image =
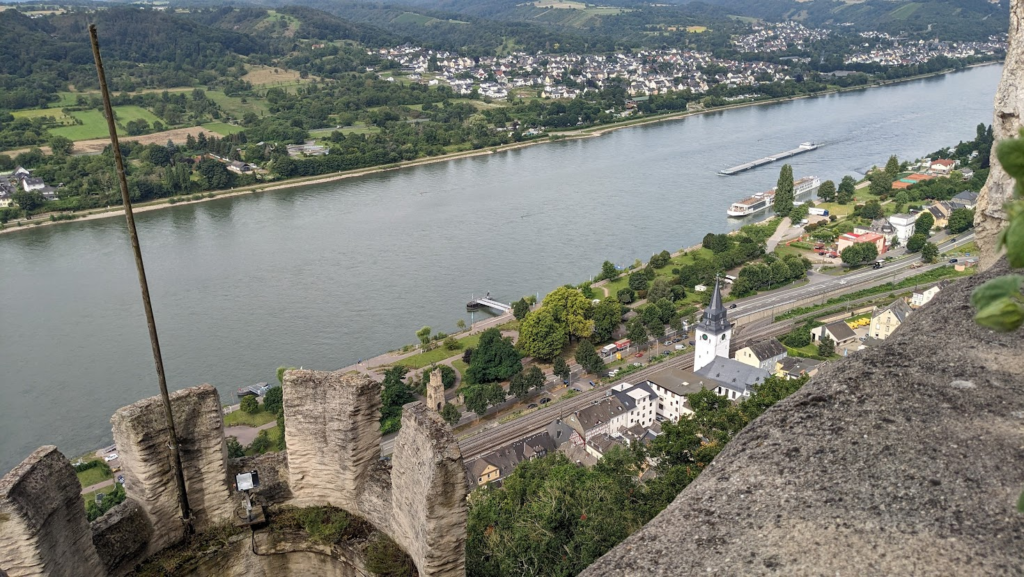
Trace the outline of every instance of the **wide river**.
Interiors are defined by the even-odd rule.
[[[286,365],[333,370],[416,340],[413,332],[425,325],[451,333],[458,319],[466,319],[465,302],[488,291],[505,301],[592,277],[606,258],[620,264],[698,243],[706,231],[728,231],[742,224],[725,216],[729,203],[775,185],[779,162],[728,178],[717,171],[813,140],[824,147],[790,159],[795,175],[835,179],[883,164],[891,153],[907,160],[974,137],[976,124],[990,122],[1001,67],[997,65],[881,88],[714,113],[616,131],[598,138],[562,142],[289,190],[238,197],[138,214],[137,218],[171,390],[208,382],[218,387],[224,402],[233,401],[236,387],[274,379],[275,367]],[[110,440],[109,416],[119,407],[158,392],[132,256],[123,218],[109,218],[0,235],[0,475],[42,444],[54,444],[71,457]]]

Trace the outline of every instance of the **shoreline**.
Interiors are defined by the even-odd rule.
[[[194,193],[205,196],[197,200],[181,200],[171,203],[169,197],[133,205],[133,214],[168,208],[173,206],[194,204],[249,194],[270,192],[292,188],[322,184],[379,173],[520,149],[541,144],[571,140],[599,137],[614,131],[650,124],[682,119],[691,116],[755,106],[774,104],[893,85],[949,74],[959,70],[946,70],[902,79],[880,81],[862,86],[832,89],[816,93],[736,103],[710,109],[674,112],[608,125],[589,127],[567,132],[547,132],[547,138],[539,138],[528,141],[470,151],[457,152],[394,164],[323,175],[283,180],[262,186],[254,185],[238,189]],[[7,224],[0,231],[0,235],[47,226],[122,216],[126,213],[122,207],[104,209],[91,209],[72,219],[52,221],[41,215],[35,220],[20,220],[21,226]],[[960,70],[1003,64],[1002,60],[969,65]],[[187,199],[190,195],[182,195]]]

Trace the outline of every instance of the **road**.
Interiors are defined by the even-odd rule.
[[[468,461],[497,448],[541,430],[555,419],[589,405],[605,396],[612,385],[627,382],[635,383],[645,380],[655,373],[670,367],[691,368],[694,354],[690,352],[644,368],[610,384],[601,386],[566,400],[561,400],[527,415],[503,424],[495,423],[486,425],[473,435],[459,441],[463,458]],[[785,304],[819,295],[823,300],[865,288],[865,283],[874,285],[900,280],[943,265],[943,261],[918,268],[909,268],[920,260],[920,255],[904,258],[887,264],[880,269],[869,269],[835,277],[819,273],[815,275],[815,280],[805,285],[748,298],[736,303],[736,308],[728,311],[733,319],[773,310],[773,315],[794,308]],[[772,323],[766,326],[737,329],[732,345],[733,351],[751,342],[787,333],[793,327],[793,320]],[[973,234],[960,235],[955,242],[944,241],[939,247],[943,253],[973,241]]]

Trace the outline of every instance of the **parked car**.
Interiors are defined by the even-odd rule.
[[[632,363],[632,366],[637,367],[642,367],[644,366],[643,363],[639,362],[636,362]]]
[[[950,263],[954,263],[958,262],[958,260],[957,258],[953,258],[948,261]]]
[[[572,390],[576,392],[582,392],[582,390],[576,387],[573,387]]]
[[[564,385],[568,385],[569,384],[569,380],[567,379],[562,379],[562,381]]]
[[[104,461],[109,462],[115,460],[119,458],[119,455],[116,453],[112,453],[110,454],[109,454],[104,457]]]
[[[729,309],[735,309],[737,308],[737,304],[735,303],[734,303],[729,306]]]
[[[671,340],[672,343],[677,343],[683,340],[682,337],[676,337]]]
[[[639,352],[637,352],[634,356],[637,358],[642,358],[644,354],[645,353]]]
[[[663,352],[662,351],[662,356],[669,356],[671,353],[672,352],[667,350]]]
[[[695,341],[691,340],[690,339],[689,344],[690,346],[694,346],[695,345]]]
[[[125,479],[123,475],[118,475],[116,479],[116,482],[123,485],[125,481]]]
[[[951,241],[949,242],[953,243],[957,242],[958,239],[957,238],[953,238],[949,240]]]
[[[676,351],[683,350],[686,348],[685,345],[680,344],[676,344],[674,347]]]
[[[588,381],[588,382],[591,387],[595,387],[596,386],[594,382],[594,381],[590,380],[592,381]]]
[[[538,407],[538,405],[534,403],[532,403],[527,406],[528,409],[533,409]]]
[[[671,340],[667,340],[662,344],[665,346],[671,346],[672,342]]]
[[[546,397],[545,397],[539,400],[540,405],[541,404],[545,404],[550,402],[551,400],[550,398]]]

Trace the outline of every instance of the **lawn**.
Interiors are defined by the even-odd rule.
[[[978,248],[975,242],[972,241],[953,250],[945,253],[947,256],[955,254],[958,255],[977,255],[978,251]]]
[[[16,118],[27,118],[31,119],[43,117],[53,117],[59,122],[63,121],[70,122],[73,120],[63,113],[61,109],[56,107],[52,107],[50,108],[24,109],[12,111],[11,114]]]
[[[82,121],[81,125],[66,126],[50,129],[51,134],[63,136],[75,141],[102,138],[109,136],[106,120],[100,110],[90,109],[91,110],[75,111],[71,115]],[[132,105],[128,106],[119,106],[114,108],[118,123],[122,128],[128,121],[143,119],[152,124],[160,120],[159,118],[147,110],[138,106]]]
[[[464,376],[468,367],[468,366],[461,358],[456,360],[452,361],[452,365],[455,370],[459,372],[459,374]]]
[[[79,481],[82,487],[87,487],[113,478],[113,474],[108,466],[101,461],[102,465],[76,473]]]
[[[267,435],[270,441],[270,448],[265,452],[279,452],[280,440],[283,434],[283,432],[280,427],[276,426],[266,430]],[[253,456],[259,454],[248,449],[244,452],[248,456]]]
[[[823,359],[818,353],[818,346],[816,343],[812,343],[805,346],[797,348],[786,346],[789,356],[805,358],[812,358]],[[838,358],[840,355],[834,355],[828,358]]]
[[[257,427],[276,420],[276,415],[261,409],[261,410],[253,415],[241,410],[234,411],[225,415],[224,420],[225,427],[236,426],[248,426]]]
[[[239,126],[220,122],[203,123],[201,126],[206,129],[221,135],[226,136],[244,131],[244,128]]]
[[[461,346],[458,350],[452,351],[440,345],[433,350],[417,354],[401,360],[396,363],[414,369],[422,368],[437,363],[454,356],[461,356],[464,350],[468,347],[475,347],[479,341],[481,332],[473,335],[459,339]]]
[[[697,256],[705,258],[710,258],[714,255],[709,249],[702,248],[689,252],[686,256],[678,255],[673,257],[667,266],[656,270],[656,278],[662,278],[669,279],[673,276],[672,271],[673,268],[679,268],[685,265],[692,264]],[[608,296],[614,298],[619,290],[628,286],[628,277],[628,273],[614,280],[603,286],[609,291]],[[599,291],[599,288],[595,288],[594,291]]]
[[[221,91],[210,90],[206,92],[206,96],[217,104],[225,112],[233,117],[241,119],[246,112],[252,112],[258,116],[263,116],[269,114],[269,105],[265,100],[251,97],[244,99],[240,97],[231,97],[226,95]]]

